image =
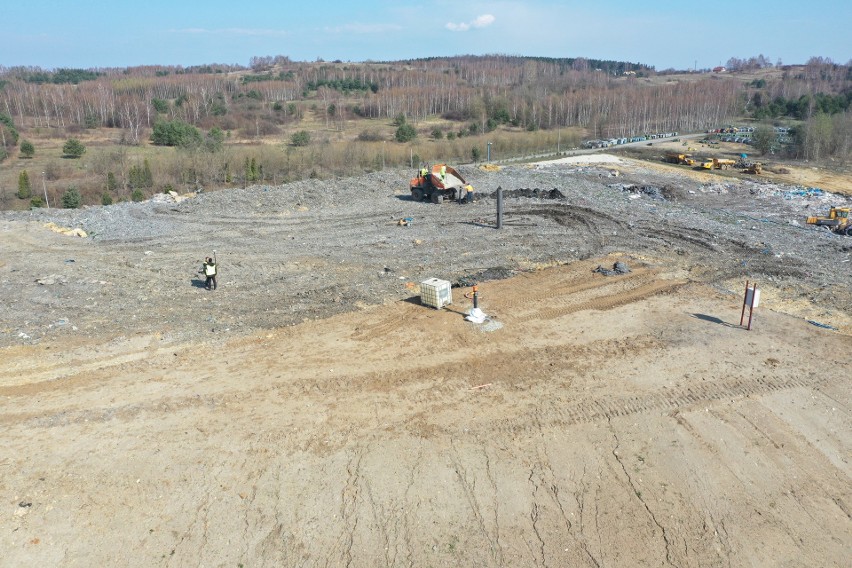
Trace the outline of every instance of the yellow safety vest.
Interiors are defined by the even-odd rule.
[[[206,264],[205,262],[204,268],[205,276],[215,276],[216,274],[216,267],[215,263],[213,264]]]

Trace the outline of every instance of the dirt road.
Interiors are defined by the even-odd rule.
[[[850,473],[850,381],[836,370],[848,366],[849,338],[766,308],[757,313],[752,332],[739,329],[740,297],[683,280],[679,270],[664,262],[620,256],[578,262],[483,285],[481,308],[494,319],[479,326],[462,319],[471,302],[454,289],[455,303],[441,312],[404,300],[286,328],[230,339],[177,343],[156,335],[105,340],[96,346],[65,336],[52,343],[7,348],[0,366],[4,443],[0,452],[3,566],[762,566],[846,566],[852,540]],[[625,259],[635,270],[623,276],[590,275],[592,267]]]

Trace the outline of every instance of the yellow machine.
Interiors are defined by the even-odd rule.
[[[703,162],[700,165],[701,168],[710,170],[713,169],[714,164],[713,160],[707,160]]]
[[[736,164],[736,160],[731,159],[713,158],[712,163],[713,161],[713,169],[726,169]]]
[[[846,207],[831,207],[827,217],[807,217],[807,224],[825,227],[838,234],[844,234],[847,236],[852,236],[852,218],[850,218],[850,212],[852,208]]]
[[[694,159],[689,154],[671,153],[667,153],[665,156],[665,161],[669,163],[679,164],[692,166],[696,163]]]

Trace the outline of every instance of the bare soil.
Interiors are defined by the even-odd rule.
[[[180,203],[129,204],[71,212],[6,213],[0,220],[0,282],[7,294],[0,306],[0,422],[5,433],[0,452],[0,539],[4,565],[23,566],[847,566],[852,540],[850,334],[849,241],[790,222],[806,207],[746,180],[723,187],[626,161],[619,164],[463,170],[482,197],[471,205],[413,203],[405,196],[405,171],[330,182],[207,193]],[[558,187],[565,200],[508,199],[505,229],[494,230],[494,202],[485,196],[496,188]],[[419,304],[418,282],[432,275],[458,283],[450,306],[438,311]],[[759,280],[764,294],[749,331],[740,326],[744,280]],[[221,268],[218,291],[200,288],[197,260],[216,247]],[[611,187],[614,183],[667,186],[668,200],[659,200]],[[479,281],[479,305],[489,318],[484,324],[467,323],[472,281]],[[48,231],[46,221],[87,230],[85,239]],[[619,262],[631,267],[628,274],[607,277],[593,270]],[[790,218],[755,220],[764,206]]]

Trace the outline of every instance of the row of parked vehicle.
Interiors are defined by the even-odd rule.
[[[746,127],[739,127],[727,126],[722,128],[708,131],[711,134],[715,134],[719,141],[728,142],[749,144],[753,144],[752,136],[756,128],[750,126]],[[782,144],[791,143],[792,139],[789,134],[789,127],[777,126],[773,128],[776,134],[776,141]]]
[[[584,141],[582,145],[585,148],[606,148],[629,143],[642,142],[660,139],[670,138],[678,136],[678,132],[667,132],[669,133],[647,134],[643,136],[626,137]]]

